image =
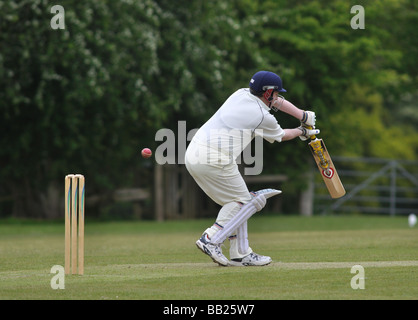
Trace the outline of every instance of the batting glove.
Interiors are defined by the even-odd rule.
[[[298,127],[298,129],[302,131],[302,135],[298,137],[303,141],[305,141],[308,139],[312,136],[316,135],[320,133],[320,130],[313,127],[312,129],[309,129],[302,125],[303,126]]]
[[[303,125],[315,127],[316,117],[315,112],[311,111],[303,111],[303,118],[302,116],[301,122]]]

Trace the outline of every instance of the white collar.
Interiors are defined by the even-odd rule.
[[[261,105],[265,110],[270,111],[270,108],[265,104],[263,100],[262,100],[258,97],[254,95],[249,92],[249,88],[248,90],[248,95],[251,96],[249,97],[255,101],[260,102],[261,102]]]

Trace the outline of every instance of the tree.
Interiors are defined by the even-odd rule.
[[[189,4],[170,1],[65,1],[61,3],[65,11],[65,30],[50,28],[51,5],[44,1],[18,1],[0,1],[0,7],[5,18],[1,20],[0,48],[1,79],[0,106],[3,116],[1,122],[0,178],[8,183],[1,186],[1,194],[12,195],[14,216],[52,216],[59,213],[59,191],[62,177],[69,173],[85,173],[90,193],[105,193],[119,186],[131,184],[140,170],[137,160],[141,144],[152,142],[156,131],[162,127],[173,128],[178,120],[190,120],[191,124],[199,124],[215,108],[229,89],[224,83],[236,82],[235,66],[239,59],[251,59],[251,52],[239,54],[243,46],[249,46],[246,37],[238,37],[240,26],[234,10],[222,1]],[[47,212],[46,203],[58,204]],[[212,43],[216,38],[220,44]]]
[[[88,192],[105,194],[119,187],[138,184],[139,176],[150,173],[137,162],[141,147],[156,147],[155,132],[161,128],[176,129],[178,120],[186,120],[188,129],[199,127],[235,89],[248,86],[249,77],[258,70],[267,69],[280,74],[288,91],[285,96],[297,105],[318,112],[318,125],[332,154],[416,159],[418,151],[417,119],[415,115],[417,71],[415,62],[416,42],[416,4],[411,0],[370,1],[365,4],[366,27],[363,31],[350,28],[350,4],[344,0],[324,1],[253,1],[245,0],[223,1],[177,1],[163,0],[125,1],[65,0],[60,3],[65,10],[65,29],[51,29],[50,22],[54,15],[48,2],[44,0],[0,1],[1,12],[0,31],[0,107],[2,117],[0,121],[0,200],[1,212],[13,211],[15,216],[47,217],[59,214],[62,179],[68,173],[85,173],[88,184]],[[283,167],[297,182],[288,189],[297,192],[305,180],[299,177],[306,167],[307,150],[297,140],[277,145],[264,144],[270,159],[264,163],[265,172],[283,172]],[[282,127],[298,127],[298,120],[279,114]]]
[[[418,142],[412,137],[414,130],[410,128],[399,129],[392,121],[387,109],[383,108],[390,88],[400,90],[407,76],[404,69],[400,67],[399,59],[407,53],[400,45],[392,46],[397,42],[391,35],[391,25],[378,22],[384,17],[384,22],[394,18],[387,13],[395,12],[399,16],[409,9],[402,6],[406,1],[369,2],[366,6],[366,28],[362,30],[353,30],[350,26],[350,5],[345,1],[336,0],[331,2],[313,1],[301,1],[283,2],[280,6],[271,1],[260,2],[259,12],[265,16],[258,30],[262,50],[268,58],[268,66],[283,75],[285,85],[288,89],[288,97],[298,105],[314,109],[318,115],[318,125],[327,137],[327,146],[335,154],[354,154],[350,150],[362,150],[357,155],[382,157],[390,155],[396,158],[414,158],[417,154],[409,149],[412,145],[414,151]],[[400,142],[397,148],[383,146],[361,149],[361,144],[372,144],[376,141],[373,137],[384,137]],[[362,120],[358,118],[360,114],[373,121],[365,121],[359,129]],[[410,26],[403,28],[401,20],[399,30],[409,30]],[[365,135],[373,127],[373,135]]]
[[[138,147],[138,137],[150,140],[155,123],[161,123],[161,111],[155,109],[155,105],[146,85],[158,71],[157,47],[160,10],[154,2],[128,4],[124,2],[106,1],[89,1],[85,2],[69,1],[64,3],[66,24],[66,30],[53,30],[50,26],[51,13],[46,1],[2,1],[1,6],[5,18],[1,23],[2,32],[0,36],[2,78],[0,85],[7,90],[0,92],[2,119],[0,178],[8,183],[2,186],[3,192],[11,192],[14,200],[14,215],[44,216],[48,214],[42,206],[42,198],[47,202],[52,202],[48,195],[57,193],[48,191],[59,185],[63,176],[71,172],[86,172],[90,190],[112,188],[132,178],[129,171],[120,171],[121,166],[130,167]]]

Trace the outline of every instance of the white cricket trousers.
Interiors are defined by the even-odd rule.
[[[248,203],[252,198],[244,180],[239,171],[237,163],[225,155],[221,154],[217,151],[192,141],[187,148],[185,156],[185,162],[186,168],[199,186],[211,199],[222,207],[218,214],[215,224],[204,231],[211,237],[231,220],[238,211],[240,211],[242,205]],[[244,227],[237,230],[232,236],[230,240],[230,259],[241,258],[252,252],[251,248],[248,246],[246,222]],[[244,242],[244,246],[237,243],[237,237],[239,243]],[[235,233],[239,230],[243,230],[239,234]]]

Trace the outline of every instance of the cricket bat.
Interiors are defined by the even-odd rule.
[[[322,139],[318,139],[315,135],[313,135],[309,144],[309,147],[319,170],[327,188],[332,198],[336,199],[344,196],[346,192],[344,187],[340,179],[336,169]]]

